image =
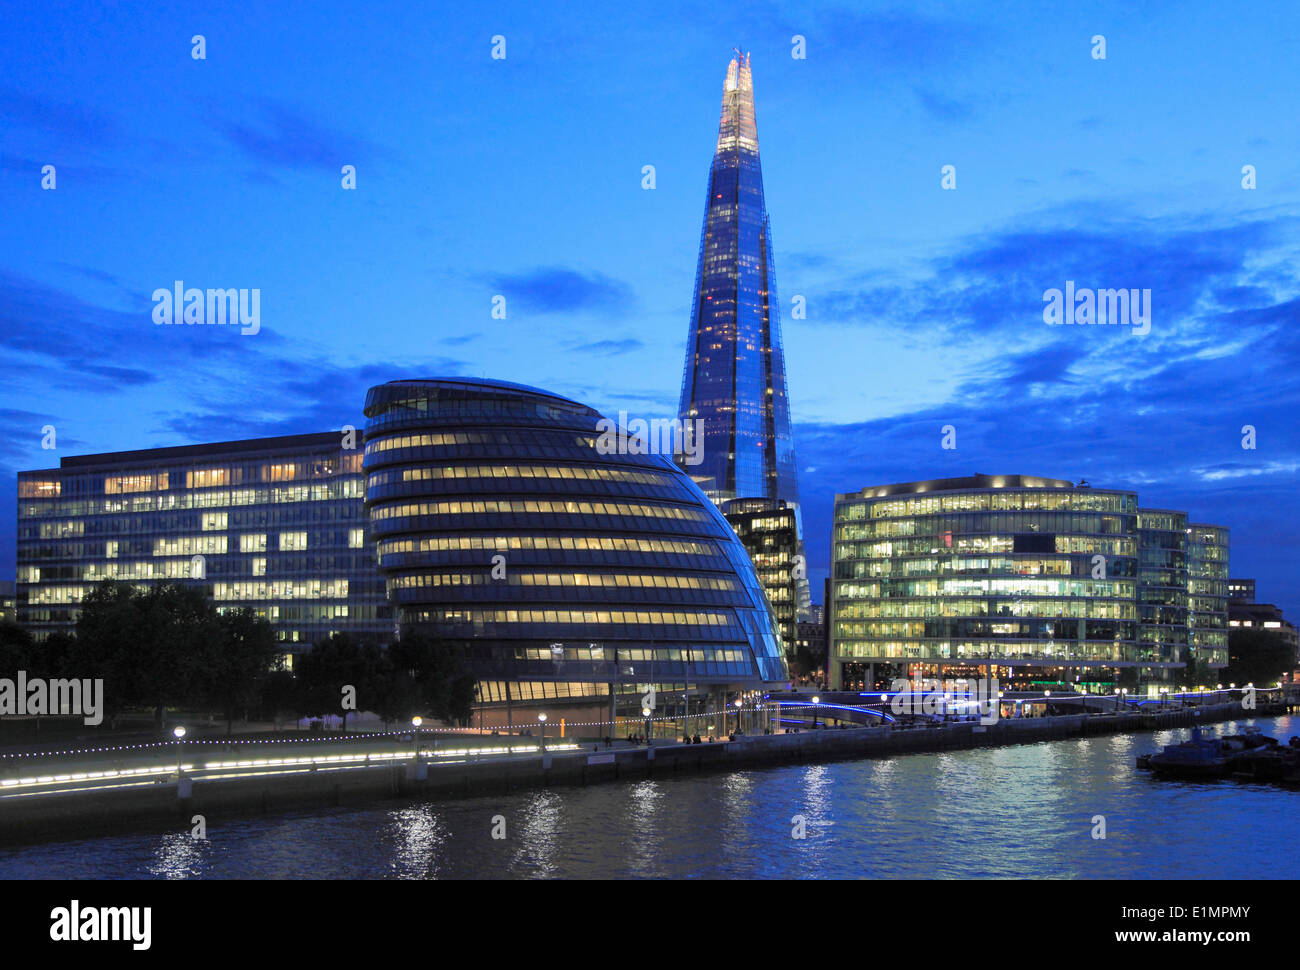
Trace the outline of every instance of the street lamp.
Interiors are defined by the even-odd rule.
[[[738,734],[742,733],[741,724],[741,711],[743,703],[741,699],[737,698],[734,703],[737,710],[736,715],[737,719],[736,726],[736,733]]]
[[[647,706],[643,706],[642,713],[645,720],[645,734],[647,746],[650,746],[651,732],[651,709]]]
[[[181,775],[182,767],[183,738],[186,733],[186,728],[182,725],[178,725],[174,728],[173,733],[177,740],[178,748],[177,759],[178,757],[177,768],[178,779]]]
[[[414,746],[413,759],[418,763],[420,750],[419,739],[419,730],[422,723],[422,718],[418,715],[412,717],[411,722],[413,729],[413,740]]]
[[[815,729],[818,727],[817,706],[820,700],[819,696],[815,696],[811,699],[814,706],[814,717],[813,728]]]
[[[540,741],[540,750],[544,755],[545,747],[545,724],[548,716],[543,712],[538,714],[538,719],[540,727],[541,736]]]

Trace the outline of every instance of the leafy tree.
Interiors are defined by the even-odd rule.
[[[83,599],[76,627],[76,635],[65,656],[62,674],[69,677],[102,679],[104,683],[104,712],[111,718],[134,702],[128,682],[133,679],[130,669],[130,660],[134,653],[139,629],[142,593],[128,584],[110,580],[99,584]]]
[[[105,685],[105,706],[111,715],[128,706],[153,708],[157,724],[161,728],[165,707],[201,703],[205,670],[216,663],[225,638],[214,606],[200,588],[167,582],[143,591],[126,583],[107,581],[97,586],[83,601],[76,629],[75,648],[69,652],[67,676],[103,678]]]
[[[415,686],[419,709],[438,719],[468,724],[476,694],[476,680],[468,671],[460,650],[418,629],[408,627],[389,648],[389,657],[395,674],[405,672]]]
[[[41,676],[49,678],[76,677],[73,672],[76,668],[76,658],[79,647],[74,635],[63,631],[55,631],[49,635],[45,641],[34,645],[30,671],[34,669]]]
[[[212,602],[200,587],[168,583],[149,588],[142,597],[140,637],[137,644],[137,662],[131,669],[140,675],[129,678],[131,697],[137,705],[154,708],[156,724],[161,728],[165,706],[202,704],[207,670],[217,664],[225,639],[220,619]]]
[[[1229,637],[1229,662],[1222,675],[1224,683],[1235,683],[1239,686],[1250,683],[1260,686],[1271,685],[1280,680],[1282,675],[1295,669],[1297,660],[1295,651],[1280,634],[1273,631],[1255,628],[1239,627],[1231,631]]]
[[[297,712],[298,694],[297,683],[292,671],[278,667],[270,671],[262,682],[260,695],[258,702],[262,718],[274,721],[278,730],[280,717],[284,712]]]
[[[375,699],[374,710],[386,724],[393,721],[406,722],[414,715],[424,710],[419,688],[410,671],[395,667],[390,648],[385,654],[385,661],[383,675],[380,679],[378,692]]]
[[[249,609],[237,609],[218,616],[217,623],[221,634],[214,653],[203,659],[200,675],[203,682],[202,692],[206,701],[216,706],[226,717],[229,735],[233,730],[233,719],[241,712],[246,718],[248,708],[257,702],[262,693],[262,688],[277,661],[279,650],[274,629],[268,621]]]
[[[1185,687],[1195,687],[1206,683],[1210,677],[1210,669],[1207,662],[1198,660],[1194,650],[1188,648],[1185,655],[1185,666],[1180,669],[1175,669],[1175,681],[1177,685]]]
[[[296,669],[299,685],[299,709],[307,716],[341,715],[342,729],[346,733],[346,720],[351,711],[342,707],[343,689],[348,686],[355,689],[357,709],[374,709],[383,691],[384,660],[383,651],[373,642],[359,641],[346,633],[336,633],[313,646],[312,650],[298,659]]]
[[[32,668],[36,666],[33,640],[29,632],[12,621],[0,622],[0,676],[13,677],[20,670],[25,670],[30,675],[36,673]]]

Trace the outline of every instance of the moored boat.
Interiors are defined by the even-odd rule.
[[[1208,740],[1200,738],[1198,729],[1194,729],[1194,736],[1192,740],[1166,746],[1161,752],[1150,755],[1147,762],[1150,769],[1159,775],[1196,778],[1221,777],[1229,773],[1230,759],[1222,749],[1218,740]]]
[[[1161,752],[1138,756],[1136,762],[1138,769],[1146,769],[1167,777],[1204,778],[1235,776],[1269,781],[1300,782],[1300,739],[1293,738],[1287,747],[1280,746],[1275,738],[1265,735],[1257,727],[1248,727],[1238,734],[1209,739],[1203,738],[1199,728],[1193,728],[1191,740],[1165,746]]]

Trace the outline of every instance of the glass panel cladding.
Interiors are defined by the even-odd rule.
[[[384,581],[400,622],[427,630],[467,657],[487,701],[503,700],[504,685],[517,685],[516,700],[532,694],[538,683],[565,685],[554,697],[606,697],[611,685],[679,684],[755,687],[786,680],[787,673],[774,621],[743,547],[710,500],[668,459],[655,455],[601,453],[596,411],[536,389],[489,380],[397,381],[371,389],[366,402],[365,466],[369,523]]]
[[[1140,620],[1138,652],[1142,659],[1187,663],[1190,655],[1188,651],[1190,626],[1188,572],[1188,534],[1186,514],[1178,511],[1138,509],[1139,542],[1139,564],[1138,571]]]
[[[20,617],[40,640],[75,623],[78,604],[96,582],[112,578],[144,586],[168,579],[202,585],[220,608],[246,606],[269,619],[284,643],[305,646],[337,631],[391,639],[393,617],[366,533],[361,450],[345,451],[342,433],[327,433],[67,458],[58,469],[20,473],[18,548]]]
[[[1092,668],[1083,678],[1103,683],[1120,669],[1136,667],[1160,677],[1189,660],[1189,647],[1211,666],[1220,662],[1220,645],[1226,648],[1227,532],[1214,526],[1188,526],[1185,512],[1138,509],[1136,494],[1019,476],[978,476],[876,487],[837,497],[833,526],[830,631],[832,684],[859,683],[866,665],[877,663],[903,666],[980,664],[1031,671]],[[1197,604],[1205,606],[1204,619],[1198,623]]]
[[[702,429],[700,461],[689,464],[679,455],[682,466],[714,501],[743,498],[782,500],[793,510],[797,534],[795,555],[803,555],[797,473],[788,400],[770,222],[765,204],[749,55],[738,53],[729,64],[724,82],[717,142],[709,175],[679,407],[679,418]],[[795,579],[796,613],[806,615],[811,605],[807,579],[802,570]],[[769,597],[776,604],[784,595],[785,579],[768,584],[775,572],[756,561]],[[786,632],[793,643],[793,627]]]
[[[1189,645],[1195,661],[1214,667],[1226,666],[1228,649],[1227,614],[1229,563],[1229,530],[1225,527],[1203,524],[1188,524],[1187,531]]]
[[[796,642],[800,607],[797,559],[802,550],[795,511],[782,500],[741,499],[724,501],[721,508],[749,555],[775,618],[787,651],[792,651]]]

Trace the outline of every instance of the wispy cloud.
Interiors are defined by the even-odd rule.
[[[119,141],[120,127],[109,115],[90,105],[67,103],[13,90],[0,90],[0,128],[23,128],[43,135],[57,143],[82,149],[105,147]]]
[[[212,125],[219,134],[251,160],[259,164],[286,169],[327,169],[336,171],[344,164],[359,164],[371,161],[384,154],[379,148],[363,139],[347,135],[323,125],[303,111],[284,102],[263,98],[249,103],[247,111],[238,117],[232,117],[227,109],[212,109]]]
[[[631,286],[598,272],[585,273],[566,267],[552,266],[515,274],[496,274],[487,276],[486,280],[497,292],[506,296],[508,304],[515,303],[527,311],[542,314],[599,310],[614,313],[623,313],[630,307],[633,298]]]
[[[616,340],[604,340],[573,345],[570,349],[575,353],[606,357],[619,355],[640,350],[644,347],[643,341],[632,338]]]

